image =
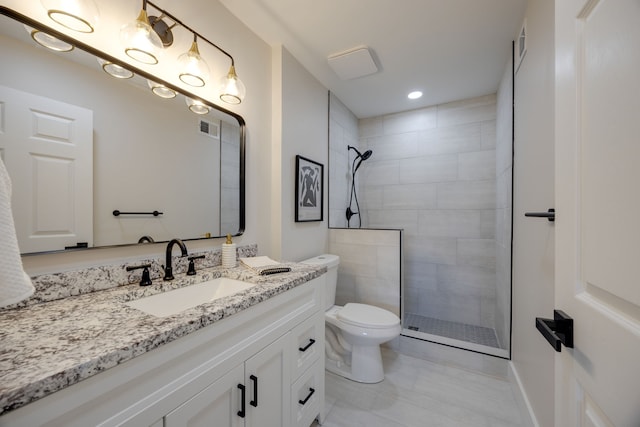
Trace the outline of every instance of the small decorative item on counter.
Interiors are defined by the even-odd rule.
[[[236,267],[237,263],[236,256],[236,244],[232,242],[231,234],[227,234],[227,238],[226,243],[222,243],[222,267],[227,268],[231,268]]]

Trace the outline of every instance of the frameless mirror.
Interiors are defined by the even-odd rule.
[[[12,12],[3,8],[0,25],[0,154],[12,179],[12,205],[21,252],[27,253],[167,241],[175,237],[187,240],[243,234],[244,228],[244,119],[207,101],[194,101],[188,94],[172,93],[175,88],[135,69],[119,68],[125,65],[97,59],[107,56],[87,46],[85,52],[77,47],[67,52],[54,52],[35,43],[39,36],[55,35],[61,42],[75,43],[48,28],[21,16],[27,25],[14,19]],[[102,68],[114,70],[120,78],[111,77]],[[33,27],[46,33],[32,34]],[[59,51],[69,47],[62,43]]]

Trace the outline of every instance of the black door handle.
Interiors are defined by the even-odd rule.
[[[313,388],[309,388],[310,391],[306,398],[302,400],[299,400],[299,404],[304,405],[307,403],[307,402],[312,396],[315,392],[315,389]]]
[[[250,375],[250,380],[253,381],[254,385],[254,391],[253,398],[250,402],[250,403],[253,407],[257,407],[258,405],[258,380],[257,376],[253,375]]]
[[[536,327],[555,350],[557,352],[561,352],[561,344],[564,344],[568,348],[573,348],[573,319],[561,310],[554,310],[554,319],[536,318]]]
[[[244,418],[246,414],[245,399],[245,394],[246,389],[244,385],[242,384],[238,384],[237,386],[241,391],[241,410],[237,412],[237,415],[242,418]]]
[[[302,352],[304,352],[312,346],[316,341],[310,337],[309,342],[306,346],[302,347],[299,347],[299,351]]]
[[[526,218],[527,217],[532,217],[547,218],[549,222],[554,222],[555,220],[555,209],[551,208],[553,209],[548,209],[548,211],[546,212],[529,212],[525,213]]]

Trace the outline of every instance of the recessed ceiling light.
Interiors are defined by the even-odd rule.
[[[417,99],[421,97],[424,94],[420,91],[414,91],[408,94],[408,98],[414,100],[412,99]]]

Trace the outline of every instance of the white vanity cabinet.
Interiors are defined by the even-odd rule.
[[[175,427],[179,426],[308,427],[315,418],[323,415],[324,397],[324,314],[322,309],[325,277],[321,276],[182,337],[0,417],[0,427],[49,425],[80,426],[128,426]]]

